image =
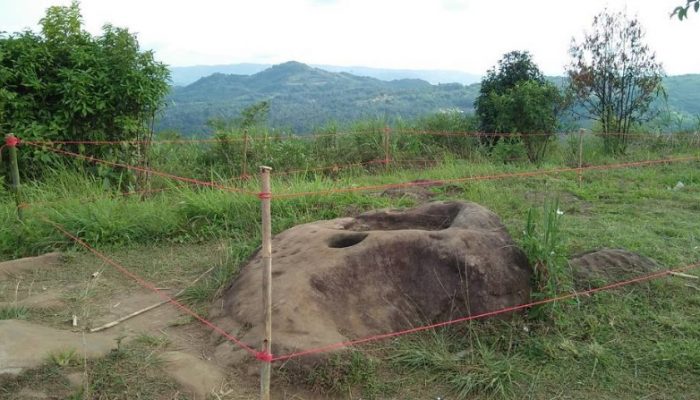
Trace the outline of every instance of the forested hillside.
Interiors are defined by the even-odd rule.
[[[433,85],[425,81],[416,79],[406,79],[387,81],[344,73],[331,72],[294,62],[287,62],[251,75],[213,74],[184,87],[174,87],[167,99],[167,107],[155,126],[158,131],[173,130],[189,135],[208,134],[207,121],[214,119],[229,120],[238,117],[242,109],[262,100],[270,103],[269,126],[301,134],[332,122],[343,123],[365,118],[409,119],[441,111],[456,110],[469,113],[473,111],[473,103],[479,91],[479,84],[463,85],[457,83]],[[668,110],[672,111],[677,125],[679,117],[685,126],[694,123],[695,116],[700,114],[700,75],[669,76],[664,82],[668,97]],[[560,87],[563,83],[562,78],[551,78]],[[659,104],[661,110],[667,108]]]
[[[454,70],[430,70],[379,68],[360,66],[345,66],[318,64],[313,64],[310,66],[331,72],[346,72],[354,75],[374,78],[388,81],[400,79],[422,79],[433,84],[446,83],[453,83],[470,84],[478,82],[482,78],[478,75]],[[171,67],[172,85],[177,86],[186,86],[202,78],[216,73],[231,74],[251,75],[272,67],[272,64],[247,63],[240,63],[236,64],[212,65],[204,65]]]

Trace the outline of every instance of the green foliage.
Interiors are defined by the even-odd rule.
[[[683,21],[682,20],[688,17],[688,12],[691,7],[697,13],[700,9],[700,0],[687,0],[686,5],[676,7],[672,13],[671,17],[677,16],[679,20]]]
[[[269,75],[264,71],[249,76],[216,74],[201,79],[185,87],[175,87],[169,95],[166,109],[155,125],[157,131],[178,130],[185,136],[198,136],[210,134],[215,130],[207,121],[212,120],[235,121],[240,117],[242,110],[257,102],[268,101],[270,106],[267,124],[270,129],[283,134],[319,133],[332,124],[342,131],[358,119],[382,119],[392,126],[399,126],[403,122],[442,114],[467,116],[473,112],[474,101],[479,94],[480,84],[447,84],[431,85],[424,81],[414,80],[385,81],[343,73],[334,73],[308,67],[304,68],[296,63],[286,63],[272,68],[274,72]],[[700,112],[700,80],[697,75],[683,75],[664,78],[670,108],[691,118]],[[589,127],[590,121],[577,119],[560,111],[557,115],[561,130],[572,131],[580,126]],[[547,81],[561,88],[565,82],[564,77],[545,77]],[[452,132],[464,131],[453,128]]]
[[[390,391],[388,384],[382,382],[378,374],[379,360],[371,358],[359,351],[354,350],[340,355],[333,355],[328,362],[313,369],[307,378],[308,383],[317,390],[325,394],[344,394],[351,395],[354,389],[361,392],[363,398],[371,399],[384,398],[380,396]]]
[[[557,126],[557,112],[560,101],[557,88],[546,80],[532,60],[528,52],[513,51],[504,55],[496,68],[490,69],[481,84],[480,93],[474,104],[481,123],[481,129],[488,133],[497,133],[520,134],[519,140],[523,142],[529,161],[540,162],[546,153],[547,146]]]
[[[546,201],[543,207],[542,218],[541,222],[537,223],[538,212],[532,208],[528,211],[526,223],[522,241],[523,248],[533,269],[534,294],[535,298],[548,298],[562,294],[572,289],[572,278],[568,269],[567,256],[562,238],[560,224],[564,212],[559,209],[559,199],[551,201]]]
[[[163,97],[168,91],[169,72],[165,65],[155,61],[151,51],[140,51],[136,36],[125,29],[105,24],[101,36],[94,37],[82,28],[82,21],[78,2],[66,7],[50,7],[40,22],[41,33],[28,31],[0,35],[0,127],[0,131],[15,133],[25,141],[70,140],[139,140],[147,137],[151,121],[163,104]],[[33,148],[21,152],[24,173],[37,173],[40,167],[56,161],[52,154]],[[81,150],[95,155],[106,156],[103,150],[95,147],[95,151]],[[135,149],[126,149],[131,154]]]
[[[649,119],[649,114],[652,102],[662,91],[663,70],[655,55],[644,42],[644,31],[637,19],[630,19],[622,12],[614,13],[605,10],[594,17],[592,31],[584,34],[583,41],[574,41],[570,49],[572,60],[567,67],[567,74],[569,78],[569,96],[584,110],[585,116],[598,122],[604,135],[606,151],[612,154],[620,154],[625,152],[629,143],[629,134],[633,127]]]
[[[49,356],[50,362],[59,367],[65,367],[73,365],[78,365],[82,361],[74,348],[53,352]]]
[[[442,332],[432,332],[416,339],[408,338],[400,341],[390,357],[392,364],[397,368],[414,374],[419,373],[425,374],[426,379],[433,387],[445,387],[454,394],[456,399],[467,399],[479,394],[493,398],[512,398],[514,381],[522,375],[514,365],[515,357],[495,351],[494,347],[480,341],[478,337],[472,340],[472,332],[470,328],[469,340]]]
[[[4,306],[0,308],[0,320],[16,319],[17,320],[26,320],[29,316],[29,311],[26,307],[22,306]]]
[[[303,134],[323,128],[334,121],[347,125],[361,119],[383,119],[390,123],[402,119],[413,119],[424,115],[453,110],[464,112],[472,112],[472,101],[478,89],[478,85],[445,84],[435,85],[416,79],[386,81],[343,73],[333,73],[294,62],[287,62],[249,76],[216,74],[201,79],[185,87],[174,87],[168,98],[168,106],[156,125],[158,130],[176,129],[189,136],[200,134],[209,120],[237,120],[245,108],[264,101],[269,102],[268,122],[270,127],[285,134]],[[203,133],[209,133],[214,130],[210,127]]]

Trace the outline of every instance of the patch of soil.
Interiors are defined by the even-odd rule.
[[[57,291],[47,290],[24,297],[20,296],[15,300],[11,301],[0,302],[0,307],[21,306],[28,308],[46,310],[58,310],[64,308],[66,305],[61,296]]]
[[[111,298],[97,310],[97,316],[91,319],[90,324],[90,328],[98,327],[158,303],[162,302],[165,299],[156,293],[150,292],[137,291],[130,293],[121,293]],[[129,319],[111,329],[129,335],[137,335],[146,332],[158,332],[159,329],[177,324],[183,317],[182,313],[175,307],[166,303],[162,306]]]
[[[0,325],[0,374],[18,374],[27,369],[39,366],[48,361],[50,355],[74,350],[76,355],[81,358],[84,354],[88,357],[101,357],[117,346],[113,336],[109,334],[84,334],[51,328],[24,321],[12,320],[1,320]]]
[[[212,392],[224,399],[250,398],[256,391],[255,381],[248,385],[232,375],[225,375],[211,359],[208,341],[210,331],[183,314],[174,305],[166,304],[98,333],[86,333],[85,329],[102,325],[164,300],[161,296],[141,288],[131,287],[132,283],[111,281],[103,275],[96,279],[82,273],[76,275],[75,266],[65,263],[66,259],[57,253],[2,263],[8,273],[0,275],[0,298],[5,300],[0,306],[21,305],[29,308],[32,322],[9,320],[0,322],[0,374],[16,375],[26,370],[40,366],[48,362],[50,354],[74,350],[80,360],[84,354],[91,358],[103,356],[117,345],[116,339],[126,343],[144,334],[167,338],[169,352],[164,353],[166,367],[162,370],[177,380],[192,399],[203,399]],[[13,395],[19,398],[31,398],[27,393],[43,394],[42,382],[30,382],[32,386],[23,387]],[[63,315],[54,321],[32,311],[36,309],[51,309]],[[74,328],[64,320],[73,313],[79,314],[79,326]],[[41,274],[36,282],[34,271],[51,266],[53,274]],[[81,266],[81,270],[93,271],[98,270],[86,254],[87,266]],[[70,296],[83,296],[86,292],[86,284],[98,295],[76,299]],[[173,252],[163,251],[164,263],[171,260]],[[179,285],[188,279],[180,276],[174,284]],[[212,258],[210,249],[206,248],[209,253],[199,259]],[[164,277],[170,285],[174,278],[170,275]],[[174,294],[180,287],[174,287],[167,293]],[[87,309],[82,313],[82,302],[86,302]]]
[[[226,381],[226,377],[224,373],[220,368],[193,355],[178,351],[169,351],[161,354],[161,358],[164,362],[164,370],[177,382],[185,389],[185,394],[194,399],[205,399],[207,395],[214,391],[220,392],[225,391]]]
[[[0,262],[0,279],[5,279],[12,276],[16,276],[36,270],[54,267],[62,263],[63,257],[61,253],[55,252],[35,257],[28,257],[10,261]]]

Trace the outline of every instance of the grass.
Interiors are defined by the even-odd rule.
[[[29,315],[30,315],[29,311],[27,307],[21,306],[5,306],[0,308],[0,320],[6,320],[11,319],[24,320],[28,319]]]
[[[691,398],[700,392],[700,291],[682,278],[672,277],[557,305],[559,311],[544,319],[531,312],[506,321],[489,320],[422,333],[339,354],[304,378],[323,395],[356,398],[599,398],[604,399]],[[102,264],[102,280],[91,284],[89,277],[97,268],[93,257],[76,252],[73,244],[54,230],[42,217],[55,221],[157,284],[181,288],[215,264],[213,272],[182,296],[189,304],[206,305],[260,244],[258,199],[215,190],[180,187],[145,199],[119,197],[104,191],[99,181],[67,171],[56,171],[51,183],[30,185],[25,193],[29,202],[51,201],[52,205],[27,209],[24,223],[15,223],[9,196],[0,208],[0,258],[37,254],[53,248],[69,249],[73,276],[60,269],[33,274],[38,283],[51,281],[68,282],[77,275],[85,278],[65,292],[75,310],[88,305],[117,282],[116,290],[131,284]],[[576,172],[517,179],[460,182],[430,189],[437,199],[459,199],[477,202],[498,213],[514,238],[534,257],[560,267],[558,274],[567,274],[561,259],[551,260],[552,250],[558,258],[601,247],[625,248],[655,259],[669,268],[697,262],[700,257],[700,165],[697,161],[647,167],[584,172],[580,187]],[[398,169],[368,175],[366,170],[349,170],[333,176],[309,173],[274,180],[273,193],[293,193],[425,179],[442,179],[533,170],[532,164],[491,162],[477,157],[468,161],[447,158],[426,170]],[[273,229],[276,233],[300,223],[349,215],[373,208],[411,206],[416,202],[409,198],[392,198],[368,191],[273,200]],[[122,391],[147,398],[157,388],[171,394],[174,387],[147,379],[148,372],[157,375],[158,362],[127,349],[92,364],[92,390],[106,398]],[[669,148],[636,147],[623,157],[611,159],[604,154],[595,138],[586,138],[586,163],[596,164],[660,158],[670,155]],[[564,143],[550,153],[541,168],[577,165],[576,153]],[[673,154],[697,155],[697,148],[673,148]],[[0,300],[14,296],[13,286],[0,289]],[[557,216],[556,237],[552,237],[552,215],[558,210],[564,213]],[[160,347],[156,339],[146,339],[139,346]],[[256,192],[256,180],[237,184]],[[139,367],[145,373],[142,380],[131,375]],[[80,202],[81,197],[97,197],[93,202]],[[558,205],[542,206],[557,197]],[[46,377],[56,371],[46,366]],[[673,189],[679,181],[686,187]],[[120,382],[119,373],[128,375]]]

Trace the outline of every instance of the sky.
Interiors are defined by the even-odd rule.
[[[605,8],[615,11],[622,10],[639,18],[647,33],[646,41],[656,53],[668,74],[700,73],[700,53],[696,51],[696,39],[700,37],[700,14],[693,13],[683,22],[669,18],[670,12],[685,0],[348,0],[118,0],[81,0],[85,29],[97,36],[106,22],[137,32],[142,49],[153,49],[158,60],[174,66],[228,64],[245,62],[273,64],[293,60],[311,64],[411,69],[441,69],[456,70],[482,75],[510,50],[528,50],[544,74],[561,75],[569,59],[568,52],[572,37],[581,38],[592,22],[593,16]],[[0,0],[0,31],[15,32],[26,28],[37,30],[37,23],[49,5],[68,5],[71,0]]]

